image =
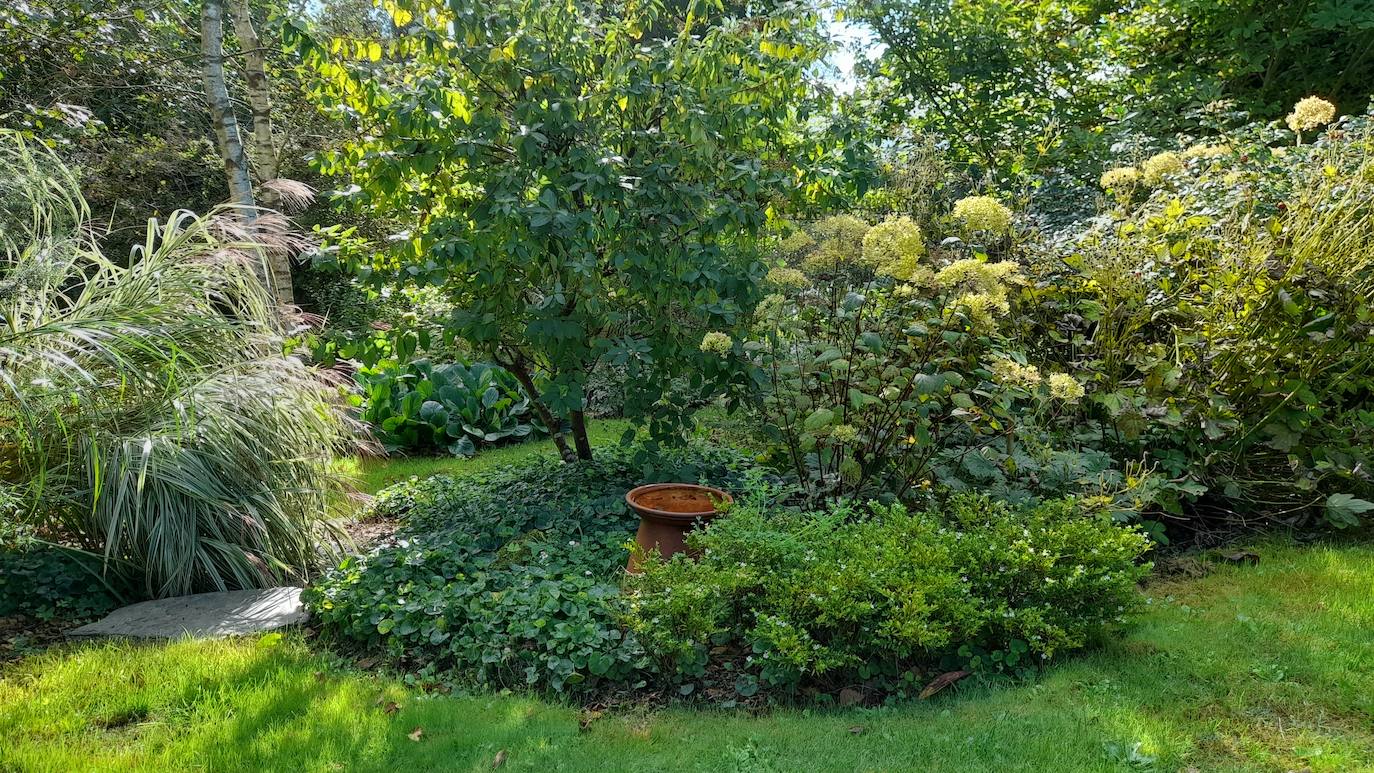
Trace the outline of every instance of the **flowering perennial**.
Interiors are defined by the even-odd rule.
[[[1012,217],[1012,211],[990,196],[971,196],[960,200],[954,205],[953,216],[956,220],[961,221],[969,231],[982,231],[1001,236],[1010,232]]]

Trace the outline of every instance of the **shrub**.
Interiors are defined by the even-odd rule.
[[[765,425],[771,427],[784,459],[813,498],[902,495],[927,477],[931,460],[939,448],[959,442],[980,443],[1001,433],[1005,419],[995,401],[977,398],[981,360],[992,351],[1006,305],[1009,273],[970,258],[975,267],[940,272],[946,283],[933,288],[875,284],[855,290],[836,289],[830,294],[808,293],[766,309],[759,322],[760,338],[744,348],[754,356],[767,381],[759,407]],[[991,300],[996,309],[974,305],[973,297]]]
[[[636,637],[623,635],[614,604],[637,521],[625,505],[624,492],[640,483],[667,480],[699,480],[738,491],[747,462],[738,453],[702,446],[651,453],[626,447],[600,451],[595,460],[570,466],[544,457],[465,480],[441,476],[404,483],[381,492],[371,515],[404,519],[400,539],[365,556],[347,559],[306,592],[304,598],[327,632],[415,665],[456,672],[465,680],[498,685],[526,685],[556,691],[585,689],[607,681],[631,682],[651,665]]]
[[[528,401],[514,376],[499,367],[482,363],[455,363],[433,366],[428,359],[420,359],[401,367],[382,367],[360,371],[359,378],[363,385],[365,401],[361,417],[376,428],[379,440],[390,450],[445,450],[454,455],[469,456],[475,453],[479,444],[491,444],[510,439],[525,439],[535,430]]]
[[[1136,207],[1094,225],[1035,278],[1035,309],[1059,308],[1059,316],[1035,324],[1046,350],[1058,350],[1062,368],[1090,376],[1089,424],[1081,436],[1099,435],[1101,448],[1114,455],[1141,458],[1166,481],[1160,502],[1178,522],[1204,528],[1238,520],[1273,519],[1299,524],[1319,515],[1330,525],[1349,526],[1374,509],[1374,487],[1367,472],[1374,463],[1374,414],[1367,408],[1374,391],[1374,308],[1370,304],[1374,263],[1374,220],[1368,204],[1374,194],[1374,162],[1369,158],[1370,122],[1350,119],[1312,144],[1277,150],[1268,145],[1292,140],[1282,129],[1255,126],[1230,138],[1223,151],[1186,154],[1189,171]]]
[[[1015,509],[982,497],[963,496],[952,499],[944,512],[910,512],[899,505],[874,508],[870,515],[846,511],[775,515],[756,505],[743,505],[690,538],[701,559],[649,557],[641,575],[628,577],[624,616],[629,630],[672,678],[690,680],[700,676],[712,661],[730,660],[745,689],[754,681],[792,689],[808,682],[833,685],[873,678],[886,683],[911,670],[924,671],[957,663],[973,667],[1021,669],[1086,644],[1094,634],[1121,622],[1139,597],[1134,586],[1149,570],[1139,560],[1149,545],[1142,533],[1112,525],[1109,519],[1083,513],[1072,500],[1048,502],[1032,509]]]

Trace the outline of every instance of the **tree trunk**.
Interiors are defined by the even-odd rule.
[[[270,91],[262,45],[253,24],[248,0],[229,0],[234,30],[242,51],[242,72],[246,85],[252,120],[252,132],[249,146],[258,184],[277,179],[279,160],[273,136]],[[264,190],[259,193],[265,204],[276,208],[270,201],[273,197],[270,191]]]
[[[231,203],[250,208],[256,205],[246,156],[240,137],[239,128],[228,93],[224,74],[223,29],[223,13],[222,0],[204,0],[201,23],[201,47],[206,96],[220,152],[224,163]],[[245,210],[245,216],[251,219],[251,210]]]
[[[267,208],[280,210],[282,205],[281,197],[269,186],[261,185],[279,177],[279,155],[274,141],[271,114],[270,88],[261,41],[253,25],[249,0],[229,0],[235,34],[241,47],[243,65],[242,72],[246,85],[252,120],[252,131],[249,146],[262,203]],[[272,287],[279,303],[287,306],[295,302],[289,255],[283,251],[269,251],[264,256]]]
[[[572,433],[578,458],[582,460],[592,460],[592,451],[588,437],[584,410],[572,411],[570,418]]]
[[[539,393],[525,361],[520,357],[515,357],[508,363],[500,363],[498,358],[498,362],[515,376],[525,391],[535,412],[548,429],[559,454],[565,463],[577,463],[578,455],[568,445],[562,429],[562,424],[542,402],[538,397]],[[588,454],[585,458],[590,459],[590,448]]]

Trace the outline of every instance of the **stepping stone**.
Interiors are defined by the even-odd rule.
[[[118,609],[104,619],[67,632],[72,637],[179,638],[218,638],[268,631],[304,622],[310,617],[300,602],[301,588],[277,587],[266,589],[208,593],[142,602]]]

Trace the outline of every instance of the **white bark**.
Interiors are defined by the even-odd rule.
[[[222,0],[204,0],[201,23],[201,46],[203,71],[207,100],[220,152],[224,162],[231,202],[244,207],[254,207],[255,201],[247,160],[240,137],[238,123],[233,111],[224,75],[223,28],[223,13]]]
[[[226,173],[232,203],[245,207],[241,215],[250,222],[256,219],[253,208],[256,203],[248,159],[228,92],[224,72],[223,29],[223,0],[204,0],[202,15],[202,56],[207,99]],[[244,49],[245,78],[248,82],[254,122],[254,147],[261,182],[276,178],[277,155],[272,141],[268,87],[260,42],[252,27],[246,0],[232,0],[237,34]],[[288,254],[277,250],[260,250],[264,270],[259,273],[281,305],[288,306],[295,302]]]
[[[243,76],[247,86],[247,94],[252,116],[251,155],[256,168],[258,184],[276,179],[279,175],[279,158],[273,135],[270,92],[265,60],[260,39],[253,25],[248,0],[229,0],[235,34],[242,50]],[[268,191],[264,190],[260,194],[265,201],[268,197]]]

